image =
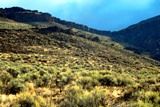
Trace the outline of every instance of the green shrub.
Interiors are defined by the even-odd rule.
[[[20,80],[14,80],[10,81],[6,86],[5,89],[5,93],[8,94],[16,94],[20,92],[24,89],[24,83]]]
[[[72,71],[67,71],[63,72],[59,73],[61,72],[57,72],[54,76],[52,80],[53,80],[52,83],[53,81],[52,85],[55,84],[57,88],[58,87],[62,92],[62,88],[63,89],[65,85],[69,84],[72,80],[73,78],[72,79],[73,75],[71,72]]]
[[[100,84],[99,83],[98,80],[91,77],[82,77],[78,82],[81,86],[82,84],[83,89],[91,89],[96,86]]]
[[[140,100],[138,102],[137,104],[135,104],[135,107],[154,107],[151,103],[145,102]],[[157,106],[157,107],[159,107]],[[155,106],[156,107],[156,106]]]
[[[11,103],[11,107],[47,107],[46,102],[47,101],[43,100],[45,99],[39,96],[34,96],[28,93],[23,93],[19,95],[16,101],[16,103],[15,101],[12,105]]]
[[[101,84],[102,85],[112,86],[117,85],[117,79],[114,77],[110,75],[106,75],[101,77],[100,76],[99,81]]]
[[[73,86],[75,87],[71,87],[67,92],[63,102],[61,102],[60,106],[63,107],[105,107],[105,103],[106,99],[104,91],[103,91],[99,89],[95,89],[91,91],[83,90],[81,87],[77,86]]]
[[[6,71],[10,74],[15,78],[19,75],[20,72],[14,69],[10,68]]]
[[[41,87],[48,86],[51,80],[50,76],[46,74],[45,74],[39,78],[38,80],[38,78],[34,81],[36,82],[36,86]],[[35,75],[34,78],[36,77]],[[32,77],[33,77],[33,76],[32,75]]]
[[[30,69],[26,67],[23,67],[20,69],[21,73],[27,73],[31,70]]]
[[[9,81],[11,81],[13,77],[7,72],[5,71],[1,71],[0,76],[0,93],[1,93],[5,92],[6,88],[7,85]]]
[[[98,79],[101,84],[101,85],[112,86],[126,86],[134,84],[132,80],[127,77],[126,77],[122,75],[117,76],[115,75],[106,75],[102,76]]]
[[[31,81],[32,80],[37,80],[39,78],[38,74],[34,73],[30,76]]]
[[[136,107],[138,106],[139,107],[160,107],[160,93],[159,92],[149,91],[144,92],[146,91],[140,91],[136,93],[136,96],[138,100],[136,104]]]
[[[127,77],[123,76],[121,78],[121,76],[117,78],[117,86],[127,86],[135,84],[134,83],[132,80]]]
[[[9,73],[5,71],[1,71],[0,75],[0,79],[3,83],[4,84],[8,83],[12,78],[12,77]]]

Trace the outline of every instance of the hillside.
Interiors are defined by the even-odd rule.
[[[45,26],[50,26],[57,25],[57,24],[64,27],[64,26],[66,27],[79,29],[85,31],[87,31],[93,33],[104,35],[110,34],[112,32],[108,31],[103,31],[94,29],[89,27],[85,25],[79,24],[76,23],[63,20],[62,20],[59,18],[51,16],[51,14],[47,13],[39,12],[36,10],[30,10],[24,9],[20,7],[13,7],[11,8],[0,8],[0,16],[2,16],[19,22],[28,23],[35,25],[38,25],[39,27],[39,23],[43,28],[43,26],[47,27]]]
[[[110,36],[112,40],[113,40],[122,44],[127,49],[135,52],[136,53],[146,56],[148,56],[154,59],[159,60],[160,56],[159,41],[159,28],[160,28],[159,24],[160,20],[160,16],[158,16],[145,20],[134,25],[130,26],[127,28],[116,32],[104,31],[94,29],[89,27],[85,25],[79,24],[76,23],[63,20],[60,19],[51,15],[52,14],[40,12],[36,10],[30,10],[24,9],[20,7],[13,7],[11,8],[0,8],[0,16],[6,18],[17,21],[23,23],[20,28],[31,27],[32,26],[25,26],[23,27],[24,23],[29,24],[36,27],[41,28],[56,26],[63,29],[75,28],[81,30],[88,32],[105,36]],[[14,27],[13,23],[9,23],[13,25],[12,27]],[[8,23],[5,23],[6,27]]]
[[[27,29],[32,28],[34,27],[31,25],[18,22],[16,22],[12,20],[6,18],[0,17],[0,29],[26,29],[29,28]]]
[[[61,26],[48,26],[46,27],[36,27],[21,29],[12,29],[0,28],[0,106],[5,107],[106,107],[110,106],[131,107],[137,106],[158,107],[160,100],[160,93],[159,95],[160,87],[160,63],[156,61],[133,53],[133,52],[125,50],[121,45],[113,41],[108,37],[103,37],[99,35],[73,28],[64,28]],[[19,26],[18,22],[13,21]],[[11,28],[9,24],[7,28]],[[10,20],[4,18],[3,20]]]
[[[124,43],[127,48],[132,50],[138,53],[150,56],[155,59],[160,60],[160,16],[156,16],[156,17],[151,18],[143,21],[134,25],[130,26],[127,28],[117,32],[112,33],[114,34],[113,39],[122,43]]]

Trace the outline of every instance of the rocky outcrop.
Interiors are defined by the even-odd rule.
[[[20,22],[52,22],[53,20],[52,16],[48,13],[45,13],[39,12],[35,10],[36,11],[26,10],[25,9],[18,7],[15,7],[11,8],[4,8],[6,9],[1,8],[0,11],[0,12],[3,16],[4,17]]]

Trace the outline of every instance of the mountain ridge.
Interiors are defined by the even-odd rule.
[[[148,55],[155,59],[160,60],[160,48],[159,50],[160,44],[160,30],[159,32],[160,26],[160,14],[159,16],[153,17],[149,19],[147,19],[138,23],[128,27],[128,28],[120,30],[120,31],[115,32],[111,33],[113,34],[112,39],[119,42],[124,43],[126,47],[131,49],[132,50],[138,53],[143,54],[143,53]]]
[[[99,34],[102,35],[106,35],[112,33],[109,31],[103,31],[94,29],[89,27],[85,25],[79,24],[73,22],[62,20],[59,18],[55,17],[48,13],[39,12],[36,10],[30,10],[24,9],[20,7],[14,7],[10,8],[1,8],[0,10],[0,14],[1,16],[6,17],[10,19],[12,19],[16,21],[25,22],[46,22],[50,23],[55,22],[71,28],[73,28],[71,27],[79,29],[93,33]],[[24,19],[22,18],[27,17]],[[15,14],[17,15],[14,15]],[[23,16],[24,15],[26,16]],[[15,17],[16,16],[18,17]],[[37,17],[39,18],[36,18]]]

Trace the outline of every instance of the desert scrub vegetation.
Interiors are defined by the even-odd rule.
[[[124,86],[133,85],[134,83],[132,80],[125,76],[121,75],[116,77],[117,76],[111,75],[103,75],[105,76],[101,76],[99,79],[99,83],[100,81],[101,85],[112,86]]]
[[[148,90],[144,91],[146,90],[140,90],[142,91],[138,91],[137,95],[136,93],[137,97],[136,95],[137,99],[137,103],[136,101],[135,106],[144,107],[159,107],[160,105],[160,95],[159,91],[151,91],[153,90],[147,91]]]
[[[71,69],[71,68],[63,66],[60,67],[56,65],[46,65],[34,63],[35,64],[29,63],[20,63],[19,61],[15,62],[4,61],[0,61],[0,69],[1,67],[0,79],[1,95],[5,95],[8,96],[13,95],[15,99],[19,99],[14,102],[10,100],[8,102],[9,104],[13,104],[18,106],[24,102],[31,105],[31,104],[35,106],[39,101],[36,96],[42,97],[42,99],[45,99],[44,102],[49,102],[47,106],[54,104],[55,106],[68,107],[97,107],[101,106],[103,107],[114,104],[114,100],[118,97],[124,102],[128,101],[133,101],[135,105],[139,104],[140,105],[144,103],[149,103],[145,101],[148,97],[140,96],[141,92],[135,95],[133,95],[142,89],[134,88],[138,86],[143,87],[141,83],[150,85],[149,84],[154,86],[149,86],[146,88],[158,91],[158,85],[158,78],[155,77],[159,76],[157,71],[148,71],[144,70],[137,74],[137,72],[129,72],[128,70],[112,69],[112,67],[108,68],[105,70],[88,70],[84,68]],[[33,83],[32,91],[27,91],[28,83]],[[16,96],[24,93],[25,95],[27,92],[27,97],[22,97],[25,99],[21,99]],[[159,104],[155,101],[150,103],[154,106]],[[19,59],[23,59],[24,55],[19,55]],[[130,87],[136,90],[129,92]],[[155,79],[156,78],[156,82],[148,82]],[[157,94],[156,101],[158,98],[159,94]],[[144,93],[148,91],[145,89]],[[0,101],[3,103],[6,103],[4,101]],[[136,98],[140,100],[136,100]],[[151,76],[146,76],[149,75]]]
[[[159,106],[159,93],[160,73],[158,63],[139,56],[128,52],[117,46],[111,46],[112,42],[109,38],[103,39],[97,35],[87,34],[89,33],[69,34],[66,32],[47,32],[43,34],[40,31],[44,29],[37,29],[23,30],[0,30],[0,101],[0,106],[7,107],[10,105],[16,106],[39,107],[49,107],[54,105],[56,107],[98,107],[117,106],[132,107],[131,104],[138,106],[144,105]],[[144,88],[144,92],[140,92],[143,90]]]
[[[6,84],[6,86],[4,86],[4,93],[9,94],[14,94],[14,95],[18,93],[22,92],[25,86],[23,81],[18,79],[12,79],[11,81]]]
[[[85,91],[82,87],[78,86],[72,86],[74,87],[70,87],[66,92],[66,94],[64,98],[64,101],[60,103],[60,107],[105,107],[106,105],[106,96],[104,91],[96,88],[90,91],[86,90]]]
[[[10,95],[8,96],[4,95],[0,95],[0,106],[5,107],[47,107],[46,101],[45,100],[42,96],[34,95],[30,93],[26,92],[21,93],[16,95]]]
[[[119,72],[115,71],[111,71],[105,70],[107,71],[100,71],[98,77],[97,75],[97,79],[102,86],[133,86],[136,84],[133,80],[132,81],[133,77],[127,73],[123,73],[118,71]]]
[[[91,77],[87,76],[88,77],[83,77],[79,78],[78,82],[82,87],[84,89],[93,89],[94,87],[99,85],[99,84],[98,80],[95,79]]]
[[[0,29],[29,29],[34,27],[32,26],[31,25],[22,23],[14,22],[0,21]]]

